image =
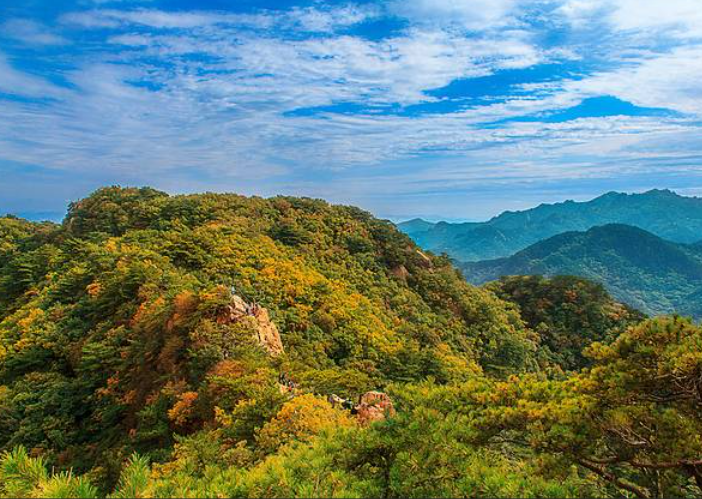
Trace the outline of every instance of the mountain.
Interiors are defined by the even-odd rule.
[[[552,361],[566,370],[574,370],[589,366],[593,363],[583,352],[593,342],[609,342],[628,328],[641,322],[645,317],[642,313],[615,300],[609,295],[603,286],[583,278],[574,276],[556,276],[550,279],[539,275],[520,275],[516,276],[505,276],[488,284],[487,288],[502,299],[515,304],[528,327],[539,335],[544,354]]]
[[[398,225],[404,233],[410,236],[428,231],[437,225],[431,222],[426,221],[420,218],[417,218],[403,222]]]
[[[702,317],[702,246],[672,243],[639,228],[621,224],[612,224],[593,228],[585,232],[567,232],[537,243],[507,258],[459,264],[467,279],[472,283],[479,284],[494,280],[506,275],[577,275],[602,283],[614,297],[634,307],[651,314],[678,313],[691,315],[697,318]]]
[[[693,243],[702,239],[702,198],[681,196],[669,190],[653,190],[640,194],[627,194],[611,192],[588,202],[567,201],[555,204],[544,204],[529,210],[517,212],[506,212],[484,223],[453,224],[442,222],[436,224],[415,220],[399,224],[399,229],[408,234],[423,248],[437,253],[446,253],[457,261],[476,261],[507,257],[533,244],[558,234],[570,231],[585,231],[593,227],[616,223],[638,227],[670,241],[684,243]]]
[[[488,291],[470,286],[447,260],[428,256],[392,225],[354,207],[334,206],[319,200],[282,197],[267,199],[211,194],[172,197],[152,189],[105,188],[72,205],[62,225],[33,223],[8,216],[0,221],[0,449],[20,442],[29,448],[42,448],[46,460],[80,468],[137,450],[155,455],[172,444],[174,436],[214,424],[216,409],[233,420],[231,432],[238,440],[254,442],[255,430],[279,408],[278,374],[293,380],[300,389],[355,398],[389,383],[431,378],[444,381],[480,372],[523,371],[535,362],[536,345],[514,309]]]
[[[306,198],[278,197],[267,199],[226,194],[170,196],[157,190],[110,187],[72,204],[61,225],[0,216],[0,498],[195,497],[383,497],[699,497],[702,492],[700,390],[702,328],[683,318],[665,317],[648,320],[612,299],[598,286],[581,279],[517,278],[480,288],[469,285],[446,257],[426,254],[394,226],[359,209]],[[694,272],[683,254],[670,272]],[[655,267],[661,264],[654,253],[640,252]]]

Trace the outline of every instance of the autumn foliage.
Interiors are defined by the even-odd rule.
[[[320,200],[280,197],[266,199],[220,194],[170,196],[154,190],[110,187],[72,205],[63,225],[35,224],[14,218],[0,218],[0,452],[0,497],[522,497],[693,497],[700,496],[702,331],[682,318],[647,319],[619,305],[600,289],[581,281],[508,281],[484,288],[469,286],[446,258],[424,254],[392,225],[353,207],[332,206]],[[234,294],[267,309],[281,336],[285,353],[273,357],[260,345],[252,321],[221,320]],[[391,418],[361,426],[351,406],[370,390],[388,394],[395,407]],[[332,394],[352,404],[329,404]]]

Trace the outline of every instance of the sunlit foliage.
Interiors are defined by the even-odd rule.
[[[484,290],[467,285],[446,258],[424,254],[391,225],[355,208],[332,206],[319,200],[288,198],[265,199],[213,194],[174,197],[149,189],[105,188],[73,205],[63,225],[38,225],[11,218],[0,218],[0,475],[0,497],[619,497],[623,495],[693,497],[700,495],[702,331],[692,323],[675,317],[643,321],[585,282],[507,282]],[[285,353],[273,358],[258,344],[252,322],[222,320],[233,293],[267,308],[282,337]],[[396,416],[361,428],[347,407],[332,403],[336,395],[353,401],[368,390],[384,390],[394,399]]]

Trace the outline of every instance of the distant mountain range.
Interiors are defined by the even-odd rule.
[[[640,228],[669,241],[681,243],[693,243],[702,239],[702,198],[681,196],[669,190],[653,190],[640,194],[608,193],[588,202],[569,201],[553,204],[543,204],[535,208],[518,212],[506,212],[486,222],[453,224],[445,222],[433,223],[420,219],[411,220],[397,225],[400,229],[411,237],[422,247],[436,253],[446,253],[458,262],[469,262],[506,257],[553,236],[570,231],[586,231],[594,227],[610,224],[624,224]]]
[[[678,313],[702,319],[702,244],[685,244],[668,241],[642,229],[622,224],[611,224],[580,232],[566,232],[537,243],[507,258],[458,264],[469,282],[480,284],[497,279],[504,275],[575,275],[585,277],[604,284],[614,297],[649,314]],[[669,198],[673,207],[682,197],[663,194]],[[681,239],[686,230],[665,232],[675,234]],[[641,196],[655,197],[662,194],[658,192]]]

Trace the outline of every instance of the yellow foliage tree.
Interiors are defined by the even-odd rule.
[[[323,399],[312,394],[305,394],[285,403],[277,415],[260,430],[257,441],[260,448],[266,452],[273,452],[282,446],[294,441],[306,441],[326,430],[342,427],[350,427],[355,425],[355,421],[346,411],[332,407],[330,403]]]

